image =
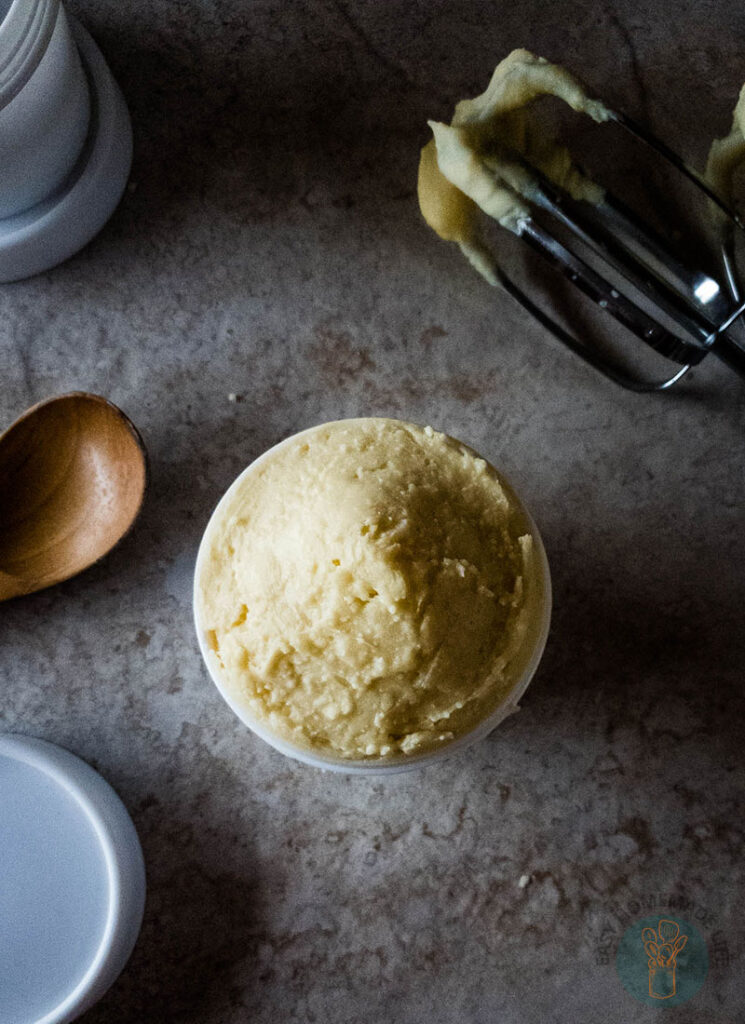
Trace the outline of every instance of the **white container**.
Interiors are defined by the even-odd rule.
[[[51,194],[69,172],[79,157],[88,132],[90,117],[90,95],[80,59],[65,13],[58,0],[15,0],[0,26],[0,219],[23,212]]]
[[[199,647],[210,676],[222,697],[241,721],[263,740],[282,753],[306,764],[326,770],[348,774],[379,775],[395,773],[428,766],[444,759],[455,751],[468,747],[489,735],[506,717],[518,710],[518,703],[533,677],[541,659],[549,633],[552,601],[549,565],[543,543],[535,523],[512,486],[500,472],[495,472],[526,520],[534,541],[539,583],[536,627],[532,633],[533,645],[521,675],[504,701],[474,728],[433,751],[375,761],[338,758],[291,743],[274,733],[244,705],[235,700],[223,684],[222,671],[218,658],[207,642],[207,631],[203,622],[199,592],[202,569],[207,557],[209,533],[212,523],[218,519],[236,491],[269,460],[286,447],[319,430],[318,425],[285,439],[262,454],[239,475],[220,500],[211,517],[200,544],[195,567],[193,602],[194,619]]]
[[[101,228],[116,207],[128,178],[132,152],[131,128],[126,105],[99,50],[81,26],[68,16],[59,0],[0,0],[0,251],[0,281],[16,280],[49,268],[79,250]]]
[[[139,933],[144,908],[145,877],[142,853],[134,825],[118,796],[92,768],[67,751],[43,741],[16,735],[0,735],[0,1002],[0,1021],[9,1024],[69,1024],[102,997],[125,965]]]

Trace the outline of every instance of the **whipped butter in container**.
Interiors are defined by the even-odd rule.
[[[213,680],[232,709],[256,733],[280,751],[307,763],[344,772],[381,773],[425,765],[486,735],[514,709],[539,663],[548,632],[551,599],[548,564],[537,528],[507,480],[468,447],[432,429],[392,419],[368,418],[325,423],[284,440],[250,465],[229,488],[211,518],[199,549],[195,575],[194,608],[199,644]]]

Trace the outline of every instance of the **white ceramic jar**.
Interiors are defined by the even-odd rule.
[[[81,153],[88,131],[90,116],[90,95],[82,66],[64,9],[58,0],[15,0],[10,6],[0,27],[0,219],[20,213],[49,196],[71,170]]]
[[[81,26],[68,16],[60,0],[0,0],[0,281],[16,280],[49,268],[76,252],[102,227],[119,201],[128,177],[132,154],[131,129],[126,105],[97,46]]]

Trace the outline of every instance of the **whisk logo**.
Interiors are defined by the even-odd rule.
[[[645,917],[627,929],[620,940],[616,958],[616,966],[619,977],[627,991],[640,1002],[655,1006],[675,1006],[684,1003],[697,992],[705,980],[709,967],[707,946],[697,929],[682,918]]]
[[[648,959],[649,977],[649,996],[658,999],[668,999],[676,994],[676,971],[678,954],[684,949],[688,939],[687,934],[681,934],[677,922],[667,919],[660,919],[656,931],[650,927],[643,928],[641,936]]]

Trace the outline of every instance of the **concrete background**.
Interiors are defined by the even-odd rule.
[[[67,747],[95,765],[121,794],[141,832],[150,890],[143,931],[128,968],[85,1024],[402,1021],[432,1024],[557,1024],[650,1022],[657,1014],[624,993],[612,965],[624,924],[677,899],[709,943],[712,969],[698,996],[674,1014],[680,1024],[743,1021],[743,692],[745,561],[743,533],[745,386],[709,359],[673,394],[643,397],[618,390],[561,348],[505,295],[490,289],[420,220],[414,190],[427,117],[448,118],[455,99],[482,91],[497,60],[518,44],[570,65],[605,99],[642,119],[692,159],[701,160],[713,135],[725,133],[744,73],[745,7],[723,2],[494,3],[198,0],[71,0],[69,5],[98,39],[129,101],[137,138],[131,186],[113,220],[85,251],[51,273],[0,289],[0,422],[7,424],[34,400],[76,388],[105,394],[129,413],[146,438],[153,472],[148,499],[136,529],[112,556],[75,580],[0,608],[0,729],[40,736]],[[433,424],[476,447],[516,481],[544,533],[554,577],[556,612],[546,656],[518,714],[477,747],[440,767],[379,782],[326,775],[290,762],[252,737],[221,703],[200,662],[191,622],[190,583],[196,547],[213,505],[245,464],[286,434],[329,418],[380,413]]]

